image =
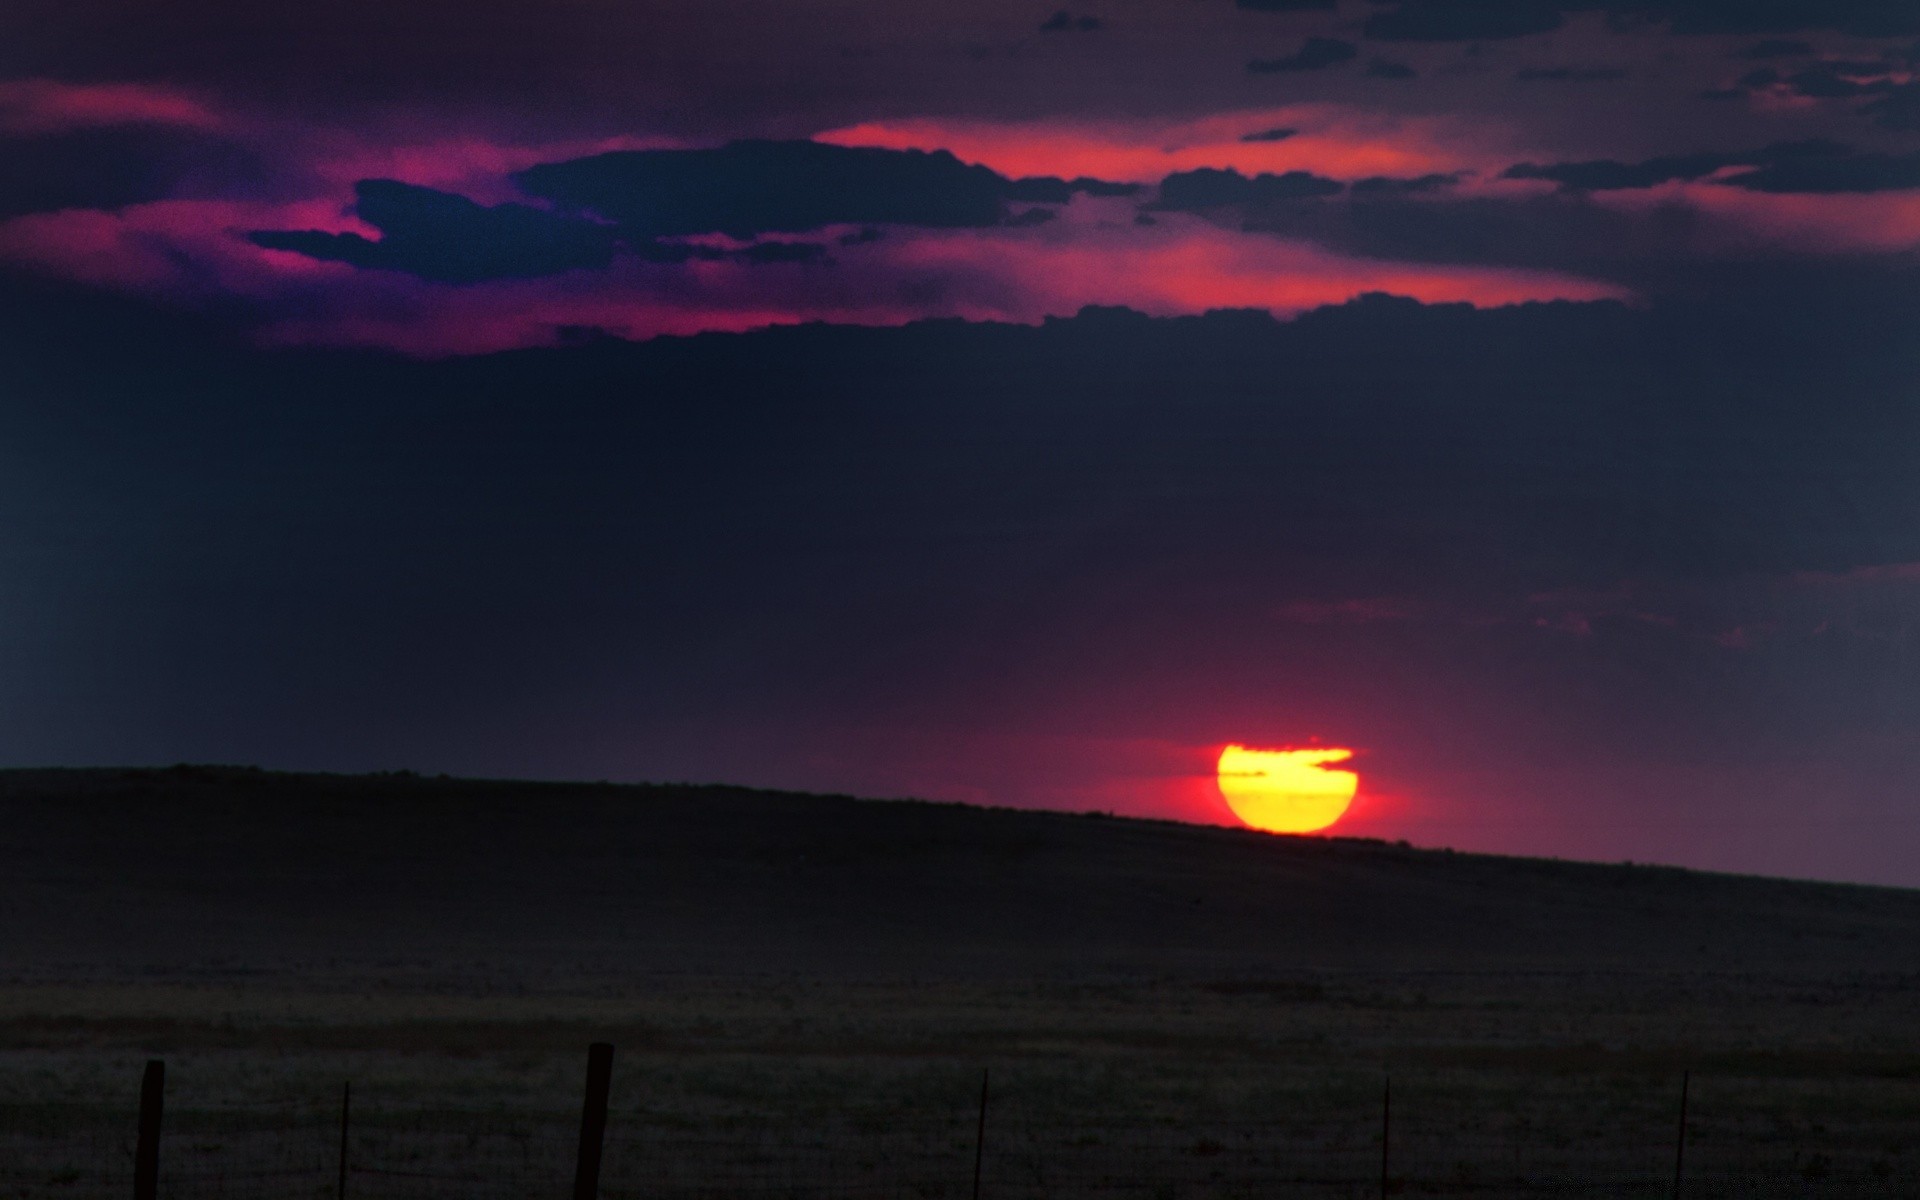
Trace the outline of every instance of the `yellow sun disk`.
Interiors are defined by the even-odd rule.
[[[1329,769],[1325,764],[1343,762],[1354,757],[1350,749],[1327,748],[1262,750],[1233,745],[1225,747],[1218,762],[1218,785],[1229,806],[1246,825],[1269,832],[1304,833],[1322,830],[1337,821],[1347,810],[1357,790],[1358,776],[1352,771]]]

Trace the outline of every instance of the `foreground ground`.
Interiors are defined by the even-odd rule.
[[[140,1066],[160,1056],[169,1068],[164,1178],[172,1195],[333,1195],[337,1182],[342,1084],[353,1082],[350,1181],[353,1196],[558,1196],[570,1181],[586,1043],[617,1044],[606,1180],[609,1195],[970,1195],[982,1070],[991,1070],[984,1196],[1374,1195],[1380,1188],[1383,1091],[1393,1081],[1388,1187],[1415,1195],[1671,1194],[1682,1072],[1690,1073],[1686,1195],[1892,1196],[1920,1194],[1920,894],[1609,866],[1514,860],[1097,818],[698,789],[583,788],[190,771],[0,775],[0,1197],[125,1195]]]

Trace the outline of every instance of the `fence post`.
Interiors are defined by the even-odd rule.
[[[151,1060],[146,1063],[142,1082],[139,1120],[134,1172],[134,1200],[157,1200],[159,1138],[164,1094],[164,1061]]]
[[[1390,1075],[1385,1078],[1383,1092],[1382,1123],[1382,1139],[1380,1177],[1380,1193],[1383,1199],[1389,1194],[1391,1095],[1391,1082]]]
[[[987,1114],[988,1100],[989,1069],[983,1069],[982,1082],[976,1137],[976,1154],[973,1179],[972,1200],[979,1200],[981,1189],[985,1126]]]
[[[1683,1071],[1682,1089],[1680,1100],[1679,1121],[1676,1142],[1676,1151],[1674,1171],[1673,1197],[1678,1200],[1682,1192],[1684,1158],[1687,1130],[1687,1108],[1690,1077],[1690,1071]]]
[[[590,1046],[585,1096],[583,1107],[574,1194],[574,1200],[596,1200],[599,1188],[599,1177],[607,1117],[613,1048],[610,1043],[594,1043]]]
[[[349,1132],[351,1085],[349,1080],[343,1085],[337,1190],[338,1200],[345,1200],[347,1193],[349,1162]]]

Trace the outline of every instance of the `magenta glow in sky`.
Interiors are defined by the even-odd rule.
[[[1920,696],[1913,646],[1920,563],[1915,257],[1920,231],[1920,9],[1883,0],[1122,1],[1094,4],[351,4],[314,9],[25,0],[0,18],[0,455],[0,763],[200,761],[738,782],[1232,821],[1212,776],[1223,746],[1351,746],[1363,784],[1338,831],[1482,848],[1920,884],[1913,789]]]

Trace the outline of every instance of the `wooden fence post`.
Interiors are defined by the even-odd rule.
[[[590,1046],[585,1096],[583,1107],[574,1194],[574,1200],[597,1200],[605,1130],[607,1119],[612,1062],[614,1047],[608,1043],[594,1043]]]
[[[134,1172],[134,1200],[157,1200],[159,1139],[163,1108],[165,1068],[162,1060],[150,1060],[146,1064],[142,1082],[138,1130]]]

